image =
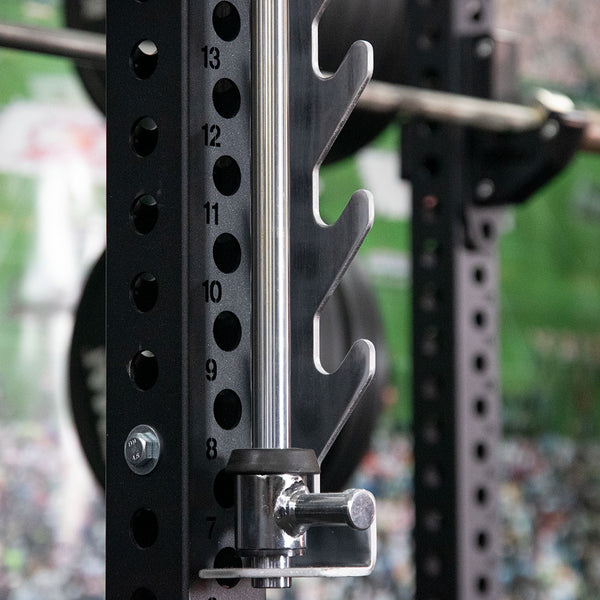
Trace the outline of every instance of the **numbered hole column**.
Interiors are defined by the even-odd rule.
[[[213,26],[200,48],[198,66],[209,90],[209,100],[198,119],[195,139],[202,156],[204,190],[198,208],[197,218],[203,230],[205,256],[213,258],[203,261],[198,274],[195,301],[201,306],[206,335],[203,358],[205,398],[206,432],[198,450],[206,476],[212,483],[213,503],[204,515],[208,543],[206,551],[215,566],[234,566],[222,545],[233,546],[235,539],[227,537],[233,529],[234,511],[234,481],[224,470],[232,448],[247,446],[250,435],[249,386],[250,347],[247,332],[250,328],[250,305],[251,301],[249,253],[246,249],[250,211],[250,155],[249,86],[247,69],[249,64],[249,7],[241,3],[238,9],[233,2],[211,0],[205,8],[204,19]],[[220,586],[233,587],[237,580],[219,580]]]

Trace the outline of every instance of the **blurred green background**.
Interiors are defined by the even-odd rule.
[[[505,426],[511,432],[553,432],[576,436],[600,433],[600,157],[581,153],[567,169],[523,206],[507,210],[500,246],[501,268],[501,365]],[[410,425],[410,282],[404,273],[371,269],[393,359],[393,377],[401,398],[394,410],[394,418],[400,428]],[[408,257],[410,242],[410,228],[408,220],[396,221],[379,216],[361,251],[361,255],[370,265],[383,253],[390,251]],[[322,210],[332,221],[341,210],[352,191],[363,185],[355,161],[351,159],[323,169],[324,193]],[[399,129],[393,126],[373,146],[393,151],[398,147]]]

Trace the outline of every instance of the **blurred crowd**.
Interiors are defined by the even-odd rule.
[[[578,442],[560,436],[542,436],[534,439],[510,437],[502,443],[500,460],[502,477],[499,502],[502,518],[503,544],[500,576],[504,587],[503,600],[594,600],[600,596],[600,448],[600,442]],[[378,499],[379,559],[374,573],[370,578],[345,582],[315,581],[294,583],[294,591],[285,596],[298,600],[358,600],[367,596],[375,600],[410,600],[414,591],[414,573],[411,558],[412,546],[411,533],[414,517],[412,498],[412,482],[413,462],[410,437],[403,435],[379,435],[372,452],[366,457],[352,485],[366,487],[375,493]]]
[[[597,102],[600,98],[600,38],[597,34],[600,24],[600,4],[596,2],[567,0],[498,0],[495,6],[497,27],[519,33],[519,50],[522,76],[528,81],[556,86],[562,89]]]
[[[92,499],[84,491],[83,498],[77,498],[77,489],[65,489],[64,484],[68,476],[65,463],[61,459],[59,433],[52,425],[40,425],[29,422],[0,425],[0,600],[101,600],[104,596],[104,513],[103,500],[99,492]]]

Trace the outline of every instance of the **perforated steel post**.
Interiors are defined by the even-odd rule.
[[[251,445],[250,372],[250,205],[250,0],[137,2],[107,1],[107,42],[107,222],[107,598],[134,600],[141,598],[189,600],[264,599],[264,591],[252,589],[250,581],[199,580],[198,572],[204,568],[236,566],[233,501],[230,482],[223,472],[232,449]],[[142,423],[153,427],[160,438],[161,452],[155,468],[147,474],[136,474],[123,450],[130,432]],[[151,273],[157,283],[156,303],[151,307],[136,305],[131,290],[139,274]]]
[[[441,597],[451,600],[492,600],[501,596],[498,569],[500,534],[497,499],[497,448],[500,426],[500,403],[497,348],[497,312],[498,290],[496,241],[500,216],[498,210],[476,206],[478,186],[471,186],[474,165],[472,132],[453,124],[422,119],[410,123],[403,131],[403,173],[413,184],[412,250],[413,269],[413,410],[414,450],[416,599],[423,600]],[[494,46],[490,36],[492,0],[444,0],[434,3],[407,3],[407,19],[409,84],[458,94],[491,97],[491,54],[478,51],[482,44]],[[484,182],[480,189],[491,186],[494,182]]]

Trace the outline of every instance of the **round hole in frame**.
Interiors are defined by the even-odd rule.
[[[216,556],[214,562],[214,569],[241,568],[243,564],[241,559],[237,554],[234,548],[227,547],[220,550]],[[223,587],[229,589],[234,588],[239,582],[240,578],[222,579],[217,579],[218,584]]]
[[[241,341],[242,331],[241,325],[237,316],[232,312],[228,311],[224,311],[216,317],[213,327],[213,334],[215,341],[219,347],[226,352],[230,352],[236,349]]]
[[[151,591],[146,588],[139,588],[131,595],[131,600],[157,600],[155,595]]]
[[[158,296],[158,282],[155,276],[147,271],[136,276],[131,286],[131,299],[137,310],[143,313],[152,310],[157,302]]]
[[[483,487],[478,487],[475,491],[475,499],[478,505],[483,505],[487,504],[488,500],[488,492],[487,488]]]
[[[437,533],[441,530],[442,526],[443,518],[442,514],[436,509],[431,509],[425,513],[423,518],[423,522],[425,529],[431,533]]]
[[[239,13],[236,7],[230,1],[221,1],[214,7],[212,18],[213,27],[218,36],[223,40],[229,42],[235,40],[239,34],[241,27],[241,21]]]
[[[423,216],[425,220],[429,221],[433,221],[440,215],[441,211],[441,204],[440,200],[438,196],[434,194],[426,194],[421,200],[421,204]]]
[[[221,470],[217,475],[214,482],[213,489],[214,495],[217,502],[222,508],[228,509],[233,507],[235,503],[235,475],[224,470]]]
[[[227,78],[223,78],[216,82],[213,88],[212,95],[213,104],[219,115],[226,119],[230,119],[236,116],[240,110],[241,102],[241,96],[237,85],[231,80]]]
[[[419,35],[417,39],[417,47],[419,51],[426,52],[431,50],[438,45],[441,39],[441,30],[434,28],[430,28]]]
[[[213,169],[213,181],[218,191],[225,196],[232,196],[239,190],[241,183],[241,171],[237,162],[230,156],[221,156],[215,163]]]
[[[481,594],[483,595],[488,593],[490,587],[488,578],[484,576],[481,576],[477,578],[476,587],[477,591]]]
[[[148,350],[144,350],[137,353],[130,362],[128,371],[131,380],[140,391],[148,391],[154,386],[158,378],[158,362],[154,353]]]
[[[213,414],[218,425],[223,429],[228,431],[234,429],[240,422],[242,415],[242,403],[237,393],[230,389],[223,389],[216,397],[213,406]]]
[[[144,549],[151,547],[155,542],[158,536],[159,528],[157,517],[153,511],[147,508],[142,508],[135,512],[131,519],[130,526],[130,530],[132,538],[139,548]]]
[[[440,383],[438,378],[432,377],[427,377],[422,382],[419,389],[421,397],[425,400],[431,401],[438,400],[440,396]]]
[[[479,531],[476,535],[476,543],[477,547],[481,550],[483,550],[487,548],[489,544],[489,534],[485,531]]]
[[[439,306],[440,302],[440,291],[435,285],[431,284],[425,287],[422,294],[419,299],[419,308],[424,312],[432,312],[436,311]]]
[[[241,262],[241,247],[236,237],[229,233],[223,233],[216,238],[213,247],[213,259],[218,269],[222,272],[228,274],[235,272],[238,268]]]
[[[480,373],[486,370],[488,365],[488,361],[486,356],[482,354],[477,354],[473,360],[473,364],[475,371]]]
[[[441,576],[442,572],[442,562],[439,556],[435,554],[429,554],[425,559],[423,565],[423,570],[428,578],[437,578]]]
[[[158,48],[154,42],[146,39],[139,42],[132,50],[130,66],[135,75],[140,79],[148,79],[154,72],[158,63]]]
[[[427,328],[421,341],[421,352],[423,356],[431,358],[437,355],[439,351],[440,347],[439,334],[438,329],[434,327]]]
[[[482,417],[486,416],[488,408],[488,404],[486,399],[481,397],[475,399],[474,404],[474,411],[477,416]]]
[[[487,323],[487,316],[485,312],[481,310],[477,310],[473,315],[473,322],[476,327],[481,328],[485,327]]]
[[[474,447],[474,454],[476,458],[480,461],[485,461],[488,456],[488,449],[487,445],[483,442],[477,442]]]
[[[425,467],[423,471],[422,478],[423,484],[427,487],[432,489],[436,489],[440,487],[442,483],[442,478],[440,470],[436,465],[432,465],[430,464]]]
[[[431,445],[439,444],[442,436],[442,426],[441,419],[435,416],[428,419],[423,427],[422,436],[425,442]]]
[[[130,140],[131,147],[135,154],[142,158],[149,156],[155,149],[158,143],[159,132],[157,123],[152,117],[146,116],[136,121],[131,129]]]
[[[473,279],[476,283],[481,284],[485,283],[487,279],[487,272],[484,267],[480,266],[476,266],[473,270],[472,275],[473,275]]]
[[[131,222],[136,232],[142,235],[146,235],[152,231],[157,223],[159,214],[157,201],[151,194],[143,194],[135,199],[130,211],[130,216]]]
[[[424,240],[420,257],[420,263],[423,268],[432,269],[438,265],[441,252],[441,248],[437,239],[433,238],[428,238]]]

